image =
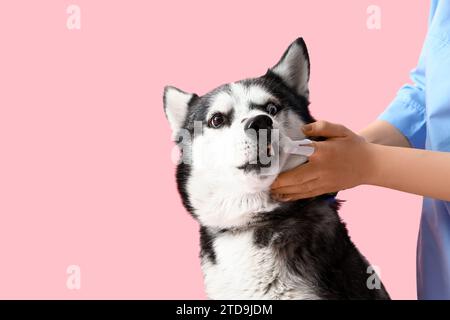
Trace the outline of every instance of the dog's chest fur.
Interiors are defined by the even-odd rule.
[[[318,299],[311,287],[300,277],[292,275],[288,270],[286,266],[271,246],[260,246],[254,242],[255,237],[254,230],[249,230],[237,233],[224,233],[217,236],[214,241],[213,248],[215,253],[214,264],[210,256],[203,256],[202,261],[202,266],[207,294],[210,298],[217,299],[258,299]]]
[[[255,223],[240,229],[217,229],[201,226],[200,234],[202,266],[207,294],[211,299],[388,299],[389,297],[382,284],[380,290],[370,290],[366,284],[368,263],[351,241],[344,225],[337,214],[339,203],[327,196],[322,196],[315,199],[293,202],[279,207],[269,212],[260,213]]]

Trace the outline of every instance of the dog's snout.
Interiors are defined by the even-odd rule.
[[[273,122],[271,118],[269,116],[265,115],[259,115],[252,118],[248,119],[247,123],[245,124],[244,129],[246,131],[250,129],[252,129],[256,131],[257,132],[262,129],[264,129],[268,130],[272,129]]]
[[[261,167],[265,167],[270,166],[271,162],[272,148],[272,136],[271,132],[273,128],[273,120],[267,115],[262,114],[251,118],[245,123],[244,128],[246,135],[254,142],[256,142],[256,148],[254,149],[256,152],[257,160],[256,164]]]

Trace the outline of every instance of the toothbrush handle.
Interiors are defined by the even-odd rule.
[[[291,151],[292,154],[295,154],[304,156],[309,157],[313,154],[315,150],[314,147],[310,146],[300,146],[302,145],[298,146],[292,150]]]

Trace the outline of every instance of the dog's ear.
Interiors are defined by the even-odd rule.
[[[182,126],[183,126],[186,116],[190,102],[198,96],[195,94],[187,93],[181,90],[171,86],[166,86],[164,89],[164,97],[163,95],[164,109],[165,113],[172,131],[172,137],[174,140]]]
[[[308,84],[310,72],[310,63],[307,48],[303,38],[299,38],[293,42],[284,53],[279,62],[273,67],[269,71],[280,77],[286,85],[293,89],[298,94],[308,98],[309,94],[309,88]]]

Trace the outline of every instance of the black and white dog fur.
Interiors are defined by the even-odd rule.
[[[328,195],[290,202],[278,202],[270,198],[270,186],[278,174],[306,162],[306,157],[285,153],[281,147],[275,153],[272,139],[266,140],[267,148],[261,147],[258,136],[248,134],[248,129],[269,133],[277,131],[280,137],[286,136],[294,140],[306,138],[300,129],[303,124],[315,121],[308,110],[310,60],[305,43],[300,37],[289,46],[279,62],[261,77],[243,80],[223,85],[202,96],[191,94],[169,86],[164,90],[164,109],[176,142],[182,151],[182,156],[177,168],[176,178],[184,206],[200,224],[201,262],[207,295],[213,299],[390,299],[382,283],[376,288],[369,288],[367,284],[369,264],[349,238],[346,228],[337,214],[339,201]],[[262,150],[271,154],[270,170],[263,174],[264,169],[269,169],[260,159]]]

